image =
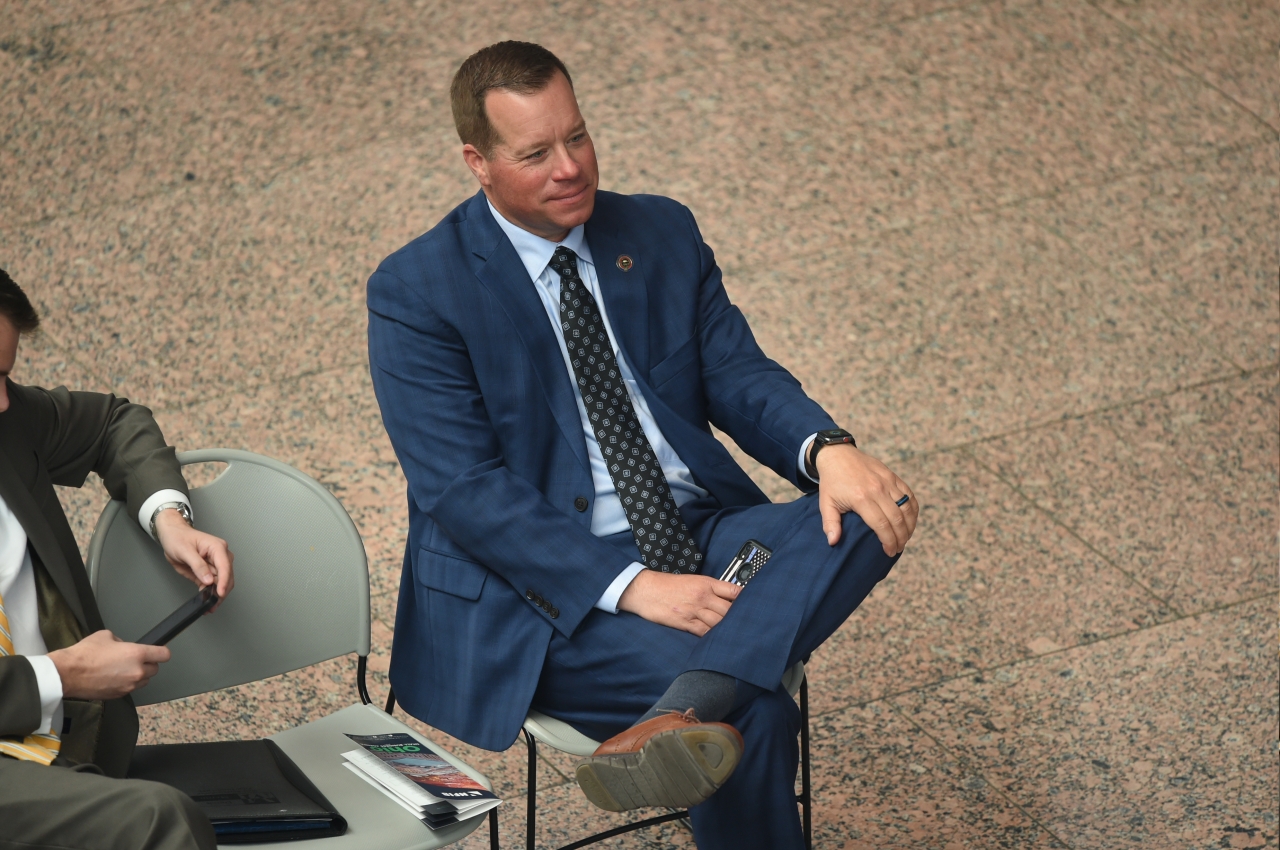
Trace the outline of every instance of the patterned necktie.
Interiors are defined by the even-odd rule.
[[[21,739],[14,737],[0,737],[0,754],[11,756],[18,759],[38,762],[47,765],[51,764],[58,755],[61,746],[59,737],[51,729],[47,734],[33,733]],[[0,657],[14,655],[14,646],[12,640],[9,621],[4,608],[3,597],[0,595]]]
[[[575,377],[598,443],[646,566],[663,572],[698,573],[703,557],[679,514],[666,478],[633,408],[598,307],[579,276],[576,254],[566,247],[558,247],[549,265],[561,276],[560,313],[562,329]]]

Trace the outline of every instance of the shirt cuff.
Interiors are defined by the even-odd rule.
[[[617,614],[617,604],[621,596],[629,585],[638,574],[646,568],[638,562],[633,562],[618,575],[597,601],[594,607],[612,614]]]
[[[806,468],[805,459],[810,447],[816,438],[816,431],[804,441],[800,449],[797,460],[799,475],[808,480],[814,483],[818,483],[817,479],[810,477]]]
[[[191,505],[187,496],[180,491],[173,489],[163,489],[150,496],[142,505],[139,511],[138,520],[146,534],[151,535],[151,519],[157,507],[168,502],[178,502],[186,504],[189,510]]]
[[[63,700],[63,689],[60,675],[53,661],[47,655],[25,656],[35,673],[41,706],[40,732],[46,732],[51,729],[54,715]],[[59,734],[62,730],[53,730]]]

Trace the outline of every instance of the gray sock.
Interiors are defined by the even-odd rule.
[[[707,670],[686,671],[678,676],[655,705],[636,722],[640,723],[669,712],[681,713],[692,708],[695,716],[702,722],[714,722],[722,720],[735,707],[736,697],[741,683],[735,678],[726,674]]]

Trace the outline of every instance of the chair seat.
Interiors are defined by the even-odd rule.
[[[578,731],[569,724],[531,709],[527,714],[523,728],[537,740],[563,752],[582,757],[591,756],[601,744]],[[798,662],[784,673],[781,684],[793,698],[796,695],[804,678],[805,670],[803,662]]]
[[[318,850],[431,850],[459,841],[488,819],[479,815],[437,831],[432,831],[407,811],[346,768],[341,754],[358,747],[345,734],[366,734],[406,733],[425,744],[447,761],[492,791],[492,785],[485,777],[435,743],[371,705],[356,704],[310,723],[269,736],[297,765],[347,820],[349,828],[344,835],[289,843],[289,849],[314,847]]]
[[[576,730],[569,724],[531,709],[528,713],[523,728],[533,735],[536,740],[563,752],[582,757],[591,756],[601,744]]]

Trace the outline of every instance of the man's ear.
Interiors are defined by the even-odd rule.
[[[487,188],[491,185],[487,159],[472,144],[465,144],[462,149],[463,160],[476,177],[482,187]]]

